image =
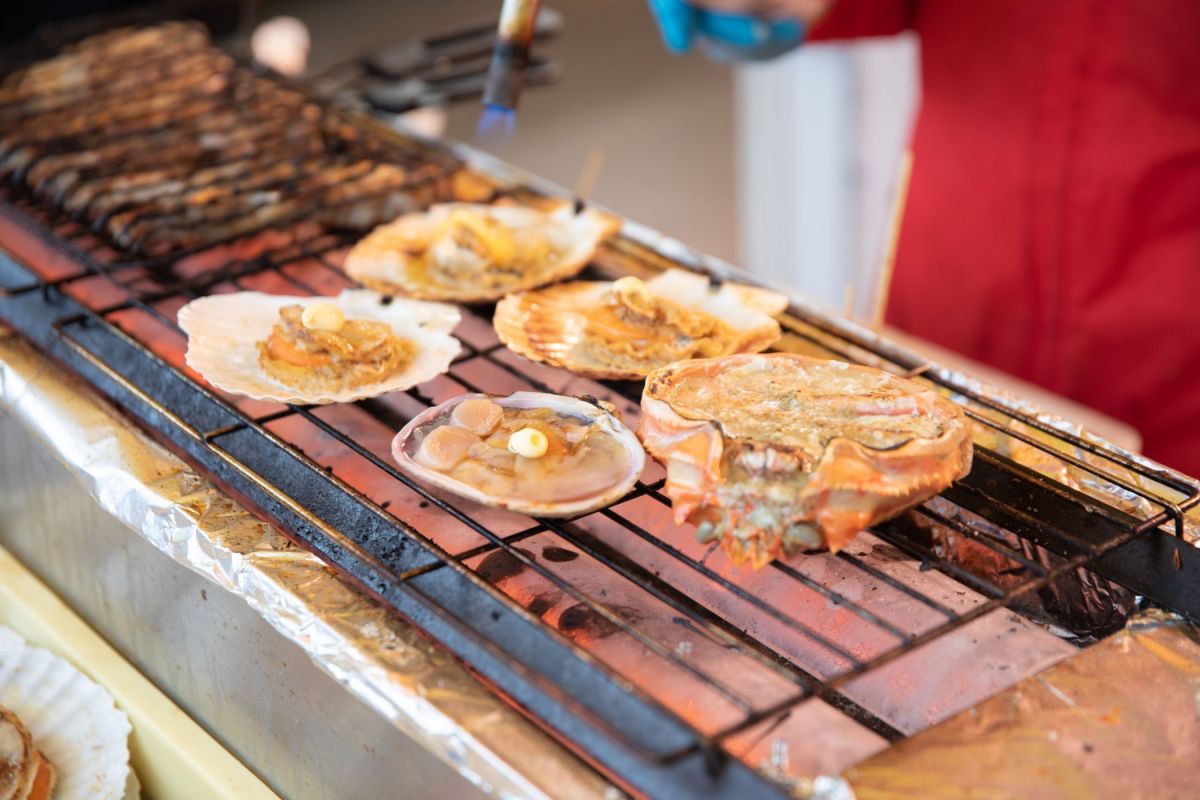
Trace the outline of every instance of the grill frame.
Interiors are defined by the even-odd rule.
[[[891,369],[930,381],[978,407],[969,416],[1160,506],[1162,511],[1140,519],[980,447],[972,474],[946,493],[960,506],[1003,525],[1062,558],[1052,569],[1025,564],[1040,575],[1008,589],[980,584],[979,579],[915,541],[902,523],[886,523],[874,532],[882,539],[992,598],[917,636],[900,634],[903,644],[824,681],[791,664],[799,691],[778,703],[752,711],[714,736],[695,731],[661,703],[629,687],[582,649],[537,619],[464,564],[473,551],[452,556],[264,427],[286,416],[303,417],[490,541],[488,551],[506,552],[530,569],[546,571],[515,547],[523,539],[549,530],[726,641],[732,641],[761,662],[772,659],[771,647],[725,625],[713,611],[652,579],[647,571],[568,522],[537,520],[532,528],[500,537],[362,447],[305,407],[295,406],[257,418],[249,417],[171,365],[113,323],[112,316],[135,308],[173,324],[154,304],[274,269],[295,283],[273,259],[224,264],[203,280],[151,291],[130,287],[127,276],[144,269],[160,270],[190,253],[105,263],[73,239],[61,237],[10,204],[3,212],[78,265],[80,271],[48,281],[10,255],[0,253],[0,317],[50,355],[84,377],[152,433],[359,585],[417,624],[518,705],[631,789],[653,795],[681,792],[734,797],[776,796],[780,788],[724,750],[721,741],[784,713],[809,697],[818,697],[890,740],[900,732],[838,692],[846,683],[998,608],[1004,608],[1066,573],[1085,566],[1200,621],[1200,558],[1193,547],[1182,545],[1183,514],[1200,502],[1200,486],[1035,418],[902,350],[810,309],[793,305],[784,324],[790,333],[848,361],[881,360]],[[653,269],[677,262],[715,278],[753,282],[735,271],[654,241],[633,228],[606,250],[602,267]],[[1180,493],[1178,502],[1157,498],[1138,485],[996,421],[995,413],[1148,480]],[[106,308],[90,309],[65,294],[73,283],[98,276],[134,293],[131,299]],[[445,164],[471,153],[408,140],[368,120],[344,114],[349,123]],[[784,564],[772,566],[881,628],[886,622]],[[601,513],[673,557],[695,561],[609,508]],[[519,374],[510,363],[491,358],[502,346],[479,350],[465,343],[457,363],[483,357],[545,392],[533,376]],[[337,269],[321,256],[345,242],[336,235],[304,242],[325,266]],[[969,529],[963,534],[1015,561],[1003,543]],[[745,590],[698,562],[687,566],[737,593]],[[631,495],[665,502],[660,482],[639,485]],[[637,635],[635,627],[583,596],[610,623]],[[528,192],[556,193],[534,179],[525,179]],[[762,598],[749,597],[764,614],[778,611]],[[630,385],[608,385],[632,400]],[[1047,509],[1070,525],[1047,522]],[[92,238],[80,227],[78,242]],[[478,389],[455,377],[468,392]]]

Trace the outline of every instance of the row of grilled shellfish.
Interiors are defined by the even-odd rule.
[[[611,379],[649,378],[643,398],[643,422],[638,434],[669,471],[665,491],[673,500],[678,522],[698,523],[704,535],[721,539],[734,560],[761,564],[794,546],[839,548],[856,531],[936,492],[970,468],[970,442],[956,405],[937,395],[924,412],[945,418],[948,432],[936,437],[913,436],[899,446],[879,448],[848,433],[832,437],[803,457],[779,442],[779,435],[731,435],[736,420],[753,417],[759,410],[731,399],[700,414],[672,403],[672,391],[685,384],[699,386],[727,372],[759,363],[787,364],[782,373],[800,387],[829,369],[876,381],[884,372],[785,355],[753,356],[776,342],[781,332],[775,317],[786,305],[786,298],[774,292],[728,283],[713,287],[705,276],[673,269],[645,281],[552,283],[577,274],[611,228],[608,221],[552,210],[450,204],[382,226],[357,245],[346,265],[350,275],[390,294],[409,295],[386,303],[376,290],[347,291],[333,300],[349,316],[382,321],[417,345],[417,356],[402,372],[376,385],[315,395],[280,388],[259,368],[255,343],[267,335],[282,305],[321,302],[322,298],[290,298],[248,293],[203,298],[182,309],[180,323],[189,334],[188,362],[218,388],[263,399],[295,403],[343,402],[419,384],[445,371],[460,348],[450,332],[460,319],[455,307],[413,298],[441,298],[470,302],[504,296],[495,313],[496,334],[514,353],[592,377]],[[584,421],[617,444],[627,469],[579,499],[526,502],[433,468],[414,456],[413,445],[454,415],[462,396],[419,415],[397,435],[392,451],[400,466],[428,484],[475,501],[541,516],[571,516],[607,505],[625,494],[640,474],[644,458],[640,443],[611,410],[555,395],[520,393],[509,398],[491,398],[498,408],[541,407],[566,420]],[[555,239],[562,257],[547,269],[515,274],[496,286],[455,286],[430,279],[420,271],[436,236],[458,237],[466,255],[448,249],[450,267],[472,270],[471,255],[509,247],[509,240],[488,241],[492,227]],[[685,335],[671,325],[673,313],[714,320],[703,344],[709,358],[677,362],[679,354],[693,355]],[[893,377],[886,376],[887,392],[934,394]],[[792,497],[779,503],[779,481],[796,483]],[[624,291],[648,307],[616,307]],[[619,321],[617,341],[604,325]],[[462,214],[487,214],[487,224]],[[803,387],[792,394],[803,403]]]

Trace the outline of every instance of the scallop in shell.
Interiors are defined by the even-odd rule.
[[[534,392],[518,392],[503,398],[476,394],[461,395],[415,416],[393,439],[392,453],[399,466],[422,482],[479,503],[539,517],[571,517],[607,506],[629,493],[643,470],[645,454],[636,436],[622,422],[614,407],[600,401]]]
[[[719,540],[735,562],[748,561],[758,568],[780,554],[802,549],[827,548],[836,552],[860,531],[937,494],[969,471],[974,447],[962,408],[931,388],[877,369],[780,353],[681,362],[650,375],[642,399],[642,420],[639,434],[648,451],[668,468],[664,492],[671,498],[677,523],[695,522],[703,540]]]
[[[454,203],[431,206],[427,211],[406,215],[379,227],[355,245],[347,257],[344,269],[354,280],[383,292],[426,299],[469,303],[493,301],[513,292],[532,288],[573,277],[585,267],[601,241],[616,232],[620,224],[616,217],[590,208],[576,214],[573,205],[565,202],[548,211],[525,206]]]
[[[46,650],[31,646],[10,629],[0,626],[0,706],[9,709],[28,729],[37,748],[58,774],[53,797],[63,800],[121,800],[127,796],[137,797],[136,782],[130,767],[128,743],[131,727],[128,717],[115,706],[113,698],[101,687],[63,659]]]
[[[527,358],[561,367],[579,374],[606,379],[639,379],[665,365],[685,359],[761,352],[781,337],[780,324],[772,317],[788,307],[785,295],[754,287],[728,283],[714,288],[706,276],[673,268],[644,282],[631,276],[612,282],[577,281],[513,295],[498,303],[493,322],[498,336],[511,350]]]
[[[0,800],[19,800],[25,798],[52,798],[57,780],[56,769],[37,748],[28,730],[13,713],[0,706]]]
[[[189,303],[180,310],[177,320],[189,338],[185,361],[215,388],[256,399],[287,403],[318,404],[349,402],[411,387],[443,374],[460,349],[460,343],[450,334],[461,318],[458,309],[446,304],[389,298],[371,290],[345,290],[336,297],[282,296],[251,292],[205,296]],[[384,324],[405,350],[394,362],[394,368],[365,381],[350,383],[316,374],[310,381],[287,383],[266,371],[259,345],[268,341],[286,308],[328,310],[332,304],[345,322],[359,321]]]

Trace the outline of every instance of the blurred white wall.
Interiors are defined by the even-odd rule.
[[[901,169],[918,100],[918,48],[915,36],[907,35],[842,44],[813,44],[771,62],[739,66],[736,77],[738,196],[741,265],[767,280],[792,289],[828,307],[851,311],[856,318],[870,321],[876,308]]]

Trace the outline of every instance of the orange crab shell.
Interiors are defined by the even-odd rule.
[[[943,423],[941,434],[933,438],[914,437],[893,448],[876,449],[844,436],[831,437],[820,452],[730,435],[722,424],[739,414],[734,405],[707,419],[688,418],[678,413],[666,399],[674,386],[683,381],[702,381],[726,369],[745,366],[752,359],[787,359],[789,368],[801,370],[828,366],[828,362],[796,355],[779,353],[754,356],[737,356],[677,363],[650,375],[642,399],[642,421],[638,433],[648,451],[668,468],[664,492],[671,498],[677,523],[724,523],[727,531],[749,515],[755,505],[755,498],[730,492],[729,465],[739,460],[767,464],[774,474],[807,475],[784,508],[774,529],[758,529],[740,539],[726,533],[721,542],[735,562],[748,561],[758,567],[784,552],[783,528],[799,524],[814,527],[820,538],[812,544],[837,552],[862,530],[933,496],[970,471],[973,448],[970,433],[960,406],[930,390],[899,377],[887,375],[883,381],[898,391],[918,393],[924,413],[936,414]],[[866,367],[839,365],[839,371],[854,378],[858,370],[869,372],[876,381],[882,373]]]

